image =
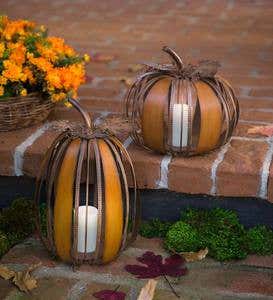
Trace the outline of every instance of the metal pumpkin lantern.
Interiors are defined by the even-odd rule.
[[[232,88],[226,80],[216,74],[219,66],[217,62],[209,61],[202,61],[197,65],[185,65],[180,57],[170,48],[164,46],[163,51],[170,55],[173,63],[164,65],[148,64],[146,68],[129,90],[125,102],[125,111],[132,124],[132,136],[137,143],[150,149],[163,153],[181,154],[185,156],[204,153],[214,149],[224,144],[229,140],[238,121],[239,113],[239,105]]]
[[[47,152],[40,175],[37,180],[36,194],[37,220],[38,228],[42,240],[48,249],[63,261],[79,264],[86,262],[100,264],[108,263],[117,257],[120,252],[136,237],[139,217],[139,203],[136,180],[132,162],[126,150],[118,139],[107,131],[91,128],[91,121],[89,116],[75,100],[70,99],[71,104],[80,111],[87,125],[68,129],[59,135]],[[46,193],[46,218],[42,219],[40,210],[43,188]],[[125,170],[125,163],[130,170],[134,190],[129,194],[128,182]]]

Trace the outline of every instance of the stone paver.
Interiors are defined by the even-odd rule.
[[[122,103],[127,88],[120,78],[134,78],[136,74],[129,71],[130,66],[143,61],[166,61],[160,50],[163,45],[169,45],[182,53],[184,58],[193,62],[203,58],[218,60],[222,63],[221,75],[225,76],[234,86],[241,105],[241,115],[239,124],[230,145],[203,157],[188,159],[177,157],[171,160],[166,157],[141,150],[131,144],[125,129],[121,135],[133,157],[139,182],[141,188],[155,188],[162,187],[182,192],[232,196],[257,196],[273,201],[273,168],[272,164],[273,138],[269,139],[259,136],[247,134],[247,130],[253,126],[273,123],[273,87],[272,53],[273,39],[273,9],[271,1],[262,0],[252,1],[215,0],[203,1],[199,0],[193,1],[106,1],[85,0],[71,1],[58,0],[54,1],[38,0],[8,0],[0,2],[0,11],[14,18],[29,18],[48,26],[51,34],[61,36],[79,51],[91,54],[100,53],[113,56],[113,61],[107,63],[93,62],[86,68],[90,79],[81,89],[79,93],[83,104],[89,112],[96,112],[105,116],[108,112],[121,113]],[[50,143],[52,136],[47,130],[22,151],[22,147],[17,148],[39,128],[35,127],[10,134],[0,133],[0,175],[14,175],[16,167],[18,172],[33,176],[37,175],[37,168],[47,147]],[[80,120],[77,112],[58,107],[48,121],[66,119],[71,121]],[[14,161],[19,155],[19,164]]]
[[[23,269],[34,263],[41,262],[41,266],[32,274],[37,278],[38,287],[28,295],[18,291],[13,285],[6,281],[0,279],[0,298],[8,300],[19,299],[63,299],[80,300],[94,299],[92,293],[105,289],[117,289],[126,293],[126,299],[136,299],[137,295],[147,280],[139,280],[124,270],[125,264],[136,264],[136,258],[148,250],[167,256],[160,239],[147,239],[139,237],[133,245],[124,251],[116,261],[104,266],[95,266],[83,265],[73,271],[72,267],[51,259],[39,241],[34,237],[13,248],[0,260],[0,264],[4,264],[16,270]],[[188,263],[188,274],[179,279],[168,278],[183,300],[240,299],[273,299],[273,256],[262,257],[256,256],[249,256],[246,260],[224,263],[220,263],[208,258],[200,262]],[[158,283],[154,300],[176,299],[163,278],[157,278]]]

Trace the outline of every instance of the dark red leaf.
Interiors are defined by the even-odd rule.
[[[185,260],[181,256],[176,254],[166,258],[164,262],[161,255],[155,255],[153,252],[149,251],[143,254],[142,256],[137,258],[137,261],[147,266],[135,265],[126,265],[125,270],[141,279],[148,278],[154,278],[165,275],[173,277],[179,277],[184,275],[187,273],[187,269],[185,265]]]
[[[94,297],[98,299],[105,300],[125,300],[126,294],[123,292],[118,291],[114,290],[103,290],[98,292],[97,292],[93,294]]]

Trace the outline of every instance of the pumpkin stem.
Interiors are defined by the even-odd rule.
[[[175,64],[180,71],[182,69],[184,65],[182,60],[178,54],[172,49],[167,46],[165,46],[161,49],[165,52],[170,55],[170,56]]]
[[[90,116],[83,108],[76,99],[70,98],[69,97],[68,102],[72,104],[72,106],[78,110],[82,116],[84,120],[86,125],[88,128],[92,128],[92,124]]]

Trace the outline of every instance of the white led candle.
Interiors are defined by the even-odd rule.
[[[79,206],[78,213],[78,246],[77,248],[78,252],[83,253],[85,252],[85,237],[87,237],[86,247],[86,251],[87,253],[94,252],[96,248],[97,230],[98,215],[98,211],[96,207],[90,206],[89,205],[87,210],[86,206]],[[86,209],[88,214],[87,221],[87,228],[86,225]],[[86,233],[86,227],[87,229],[87,236]]]
[[[180,145],[183,147],[187,146],[188,140],[188,126],[189,110],[189,106],[186,104],[175,103],[173,107],[173,112],[172,133],[172,145],[175,147],[180,147]],[[181,129],[182,131],[182,143],[181,140]]]

